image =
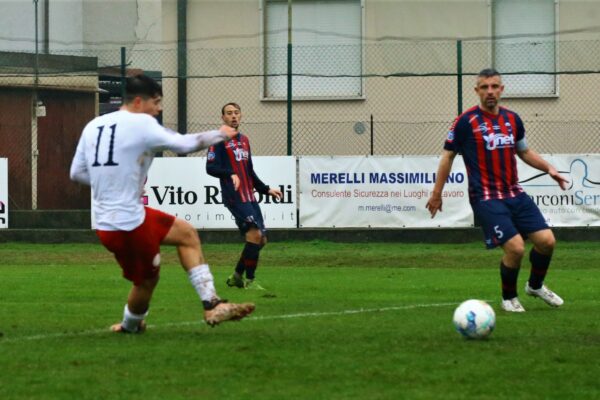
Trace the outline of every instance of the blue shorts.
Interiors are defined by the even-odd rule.
[[[264,224],[263,218],[258,202],[238,202],[226,206],[234,217],[241,234],[245,235],[250,229],[254,227],[259,229],[263,235],[266,235],[266,228]]]
[[[545,220],[538,207],[526,193],[522,193],[515,197],[501,200],[497,199],[482,201],[472,204],[473,211],[476,218],[481,225],[484,234],[486,247],[490,249],[500,246],[519,233],[525,240],[528,234],[545,229],[549,228]]]

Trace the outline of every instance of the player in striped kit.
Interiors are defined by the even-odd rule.
[[[523,122],[517,114],[499,105],[499,101],[504,88],[500,75],[495,69],[484,69],[478,74],[475,90],[480,99],[480,105],[469,109],[456,118],[447,136],[438,169],[437,178],[433,191],[426,205],[433,218],[438,211],[442,211],[442,191],[456,154],[462,153],[468,174],[470,202],[476,219],[481,223],[487,248],[501,247],[504,252],[500,266],[502,289],[502,309],[511,312],[525,312],[517,293],[517,280],[522,259],[525,253],[524,240],[528,238],[534,244],[529,254],[532,269],[524,290],[527,294],[540,298],[552,307],[560,307],[564,301],[545,285],[544,281],[555,246],[555,238],[539,209],[518,183],[518,178],[515,155],[519,156],[525,163],[548,174],[564,191],[568,182],[558,171],[527,145]]]
[[[194,152],[237,135],[237,130],[224,125],[217,131],[183,135],[168,130],[161,126],[154,117],[161,111],[162,90],[158,83],[143,74],[127,79],[124,103],[120,110],[97,117],[87,124],[83,131],[71,166],[70,175],[72,180],[91,186],[96,232],[102,243],[115,257],[122,269],[124,277],[133,283],[124,310],[123,321],[110,327],[114,332],[135,333],[143,332],[151,298],[159,279],[160,257],[160,244],[177,246],[178,254],[182,265],[203,303],[205,321],[212,326],[224,321],[240,319],[254,311],[254,303],[236,304],[228,303],[217,296],[211,273],[203,255],[197,231],[188,223],[173,216],[148,207],[144,207],[141,200],[144,183],[155,153],[162,150],[169,150],[179,153]]]
[[[255,273],[257,266],[260,252],[267,242],[266,229],[260,207],[254,196],[254,190],[264,195],[274,196],[278,200],[282,198],[282,193],[279,189],[271,188],[262,182],[254,171],[248,137],[239,133],[234,138],[210,147],[208,151],[206,171],[212,176],[219,178],[220,182],[223,202],[234,217],[237,225],[246,242],[243,250],[234,272],[227,280],[227,285],[231,287],[264,290],[255,280]],[[237,130],[240,124],[242,116],[240,106],[235,103],[228,103],[222,107],[222,119],[225,125]]]

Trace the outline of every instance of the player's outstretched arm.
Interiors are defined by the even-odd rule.
[[[196,133],[190,133],[186,135],[179,135],[179,137],[184,138],[190,137],[196,142],[189,144],[194,148],[189,151],[189,148],[181,153],[188,153],[200,150],[205,149],[213,145],[232,138],[239,132],[235,129],[226,125],[222,125],[218,131],[212,131]],[[185,138],[184,141],[188,141]]]
[[[277,188],[271,188],[267,185],[259,178],[254,169],[253,164],[251,150],[249,152],[249,157],[248,161],[250,174],[254,183],[256,190],[260,193],[269,195],[274,197],[279,200],[283,197],[282,192]]]
[[[550,177],[556,181],[562,190],[566,190],[569,183],[569,181],[565,178],[549,163],[542,158],[538,153],[531,149],[528,148],[518,152],[519,157],[527,164],[534,168],[548,173]]]
[[[429,210],[432,219],[434,218],[438,211],[442,212],[442,197],[441,195],[446,181],[450,173],[456,153],[445,149],[441,157],[436,177],[436,181],[430,197],[425,207]]]
[[[221,126],[218,130],[196,133],[190,133],[183,135],[176,132],[167,130],[156,122],[148,131],[148,136],[147,140],[150,148],[156,151],[165,150],[169,150],[181,154],[185,154],[205,149],[213,145],[229,139],[233,137],[237,134],[237,130],[225,125]]]
[[[562,190],[566,190],[570,181],[569,181],[561,175],[560,174],[552,165],[548,172],[551,178],[555,180],[558,184]]]

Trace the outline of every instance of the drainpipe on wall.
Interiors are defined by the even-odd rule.
[[[177,88],[177,131],[184,134],[188,131],[187,124],[187,4],[187,0],[178,0],[177,4]]]
[[[31,210],[37,210],[37,193],[38,189],[37,172],[39,151],[38,150],[38,96],[39,74],[39,47],[38,4],[38,0],[33,0],[34,5],[35,41],[34,70],[33,95],[32,98],[31,143]]]
[[[293,135],[292,131],[293,127],[292,112],[293,87],[292,82],[293,75],[292,74],[292,7],[292,0],[288,0],[288,33],[287,56],[287,155],[290,156],[293,154],[292,143],[293,145]]]
[[[43,41],[43,47],[42,51],[45,55],[50,53],[49,48],[49,26],[50,22],[49,15],[50,0],[44,0],[44,5],[43,9],[44,15],[43,30],[44,28]]]

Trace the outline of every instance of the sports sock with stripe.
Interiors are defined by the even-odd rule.
[[[502,297],[504,300],[511,299],[517,297],[517,281],[520,268],[510,268],[505,265],[501,261],[500,267],[500,271],[502,286]]]
[[[532,248],[530,252],[529,259],[531,263],[531,268],[529,280],[529,286],[533,289],[538,289],[542,287],[543,282],[548,270],[552,255],[545,255],[540,253],[533,248]]]
[[[241,275],[244,271],[248,280],[253,280],[255,276],[255,272],[258,263],[261,246],[257,244],[249,242],[246,242],[239,261],[236,267],[236,272]]]

